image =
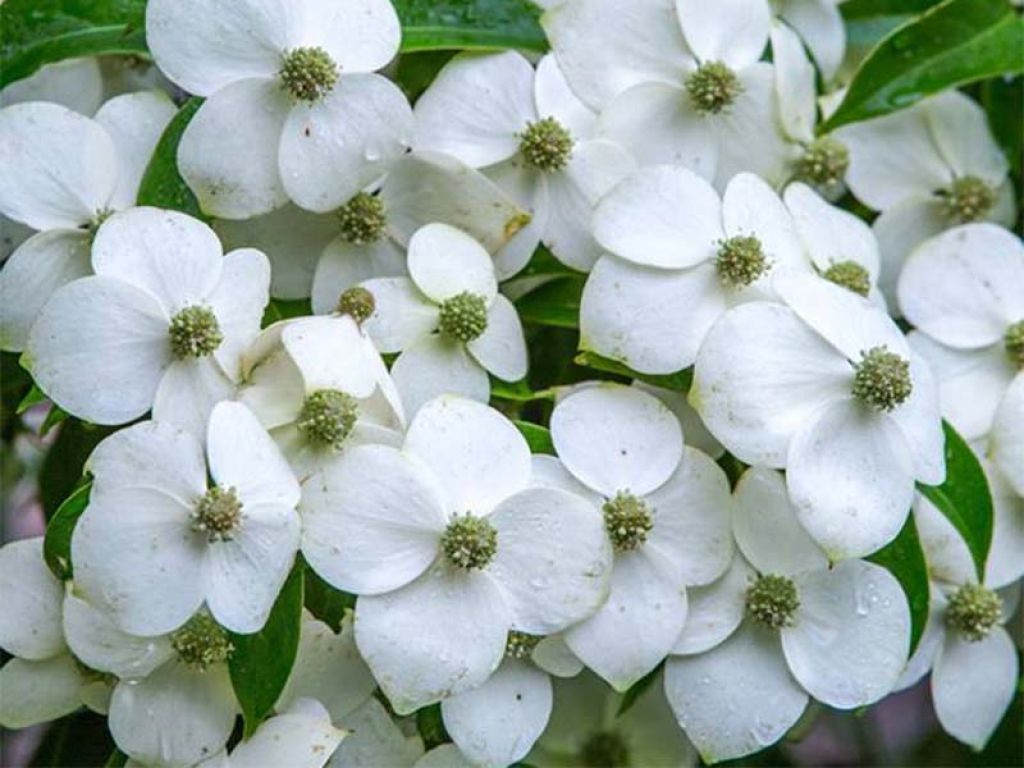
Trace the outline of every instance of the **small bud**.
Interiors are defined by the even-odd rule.
[[[449,563],[459,568],[468,570],[484,568],[493,559],[497,549],[497,531],[487,519],[475,517],[467,513],[461,516],[457,515],[452,518],[442,536],[441,543],[442,549]]]
[[[869,295],[871,286],[869,273],[863,266],[853,261],[844,261],[831,264],[823,274],[824,278],[853,292],[865,297]]]
[[[549,172],[561,170],[568,164],[573,150],[574,142],[568,130],[553,118],[549,117],[529,123],[520,138],[520,150],[527,163],[538,170]]]
[[[375,310],[375,300],[373,294],[367,289],[361,286],[353,286],[342,293],[338,301],[337,310],[340,314],[350,315],[359,325],[372,316]]]
[[[295,100],[313,103],[320,100],[333,89],[340,75],[337,65],[326,51],[319,47],[299,47],[285,54],[279,74],[286,89]]]
[[[224,339],[216,316],[210,307],[194,305],[181,310],[171,318],[169,329],[170,344],[172,352],[178,359],[204,357],[214,352]]]
[[[319,448],[328,448],[339,452],[355,426],[358,418],[358,405],[356,399],[347,393],[336,390],[318,390],[308,395],[305,399],[296,422],[297,430],[307,442]]]
[[[241,524],[243,515],[243,505],[237,497],[235,488],[216,486],[207,491],[204,497],[200,499],[192,513],[192,526],[193,530],[206,532],[210,542],[230,540]]]
[[[1011,361],[1019,368],[1024,369],[1024,319],[1010,325],[1005,332],[1004,337],[1005,349]]]
[[[727,286],[737,288],[750,285],[767,272],[771,265],[764,253],[760,241],[754,236],[736,236],[723,241],[719,245],[718,253],[715,262],[716,269],[720,279]]]
[[[985,182],[975,176],[965,176],[956,179],[945,195],[945,204],[947,215],[952,219],[961,223],[967,223],[977,221],[984,218],[992,208],[996,200],[995,191]]]
[[[852,393],[861,402],[880,411],[890,411],[905,401],[910,396],[913,387],[909,371],[909,362],[891,352],[884,346],[880,346],[861,352],[862,359],[857,365]]]
[[[634,550],[645,542],[653,526],[653,520],[648,505],[644,500],[624,491],[619,491],[615,497],[605,502],[602,508],[606,530],[616,552],[625,552]]]
[[[746,592],[746,607],[750,616],[761,625],[771,629],[779,629],[793,625],[796,612],[800,605],[796,587],[792,580],[783,576],[767,574],[759,575]]]
[[[961,635],[966,641],[975,642],[983,640],[1000,620],[1002,611],[1001,601],[995,592],[977,584],[965,584],[950,597],[946,613],[947,624]]]
[[[234,649],[227,634],[213,618],[205,614],[196,614],[186,624],[171,635],[171,646],[181,660],[189,666],[200,671],[204,671],[214,664],[226,662]]]
[[[362,245],[378,241],[385,232],[387,220],[383,204],[379,197],[360,191],[335,212],[341,231],[341,237],[351,244]]]
[[[687,77],[685,86],[695,110],[700,114],[718,114],[731,105],[743,90],[743,86],[734,72],[722,62],[712,61],[702,65]]]
[[[444,335],[463,342],[468,342],[480,337],[487,328],[488,310],[486,301],[482,296],[467,292],[463,292],[445,300],[440,306],[439,319],[439,330]]]

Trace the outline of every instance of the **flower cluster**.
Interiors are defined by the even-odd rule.
[[[42,78],[0,111],[0,214],[34,232],[15,247],[0,273],[0,347],[18,353],[40,394],[66,417],[109,428],[86,462],[78,516],[0,549],[0,646],[13,657],[0,671],[0,725],[23,728],[86,707],[105,714],[116,746],[138,765],[325,766],[687,765],[742,757],[781,740],[815,701],[843,711],[866,707],[930,674],[936,714],[947,733],[981,749],[1014,697],[1019,656],[1004,625],[1017,608],[1024,555],[1024,244],[1008,229],[1017,211],[1006,161],[975,102],[953,90],[880,118],[821,133],[817,91],[841,88],[842,28],[833,2],[564,0],[541,17],[552,53],[466,52],[450,57],[413,105],[392,78],[402,28],[390,1],[148,0],[146,41],[169,92],[203,97],[181,134],[173,161],[197,214],[140,203],[139,184],[177,108],[163,89],[123,93],[94,109],[61,101]],[[962,436],[991,498],[993,532],[983,573],[962,523],[920,491],[954,480],[949,437]],[[926,556],[931,608],[918,628],[902,578],[878,555],[910,530]],[[256,721],[242,684],[253,635],[293,660]],[[554,286],[578,286],[577,299],[552,325],[579,328],[577,359],[534,311]],[[283,634],[276,623],[296,577],[346,606],[334,614],[308,598]],[[444,738],[424,745],[409,717],[437,706]],[[879,214],[870,225],[852,211],[852,199]]]

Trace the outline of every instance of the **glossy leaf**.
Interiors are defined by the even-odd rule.
[[[566,328],[578,328],[580,303],[584,282],[581,277],[571,276],[554,279],[523,295],[515,302],[522,322]]]
[[[310,299],[297,299],[293,300],[277,299],[271,299],[264,312],[261,322],[261,327],[266,327],[281,320],[312,315]]]
[[[861,19],[870,17],[919,14],[938,4],[939,0],[847,0],[839,5],[839,10],[845,20]]]
[[[48,401],[46,395],[34,383],[28,393],[22,398],[17,407],[15,413],[19,415],[23,413],[32,407]]]
[[[156,147],[140,183],[137,198],[137,205],[152,206],[179,211],[200,219],[209,220],[201,211],[198,201],[179,173],[177,165],[178,144],[188,124],[204,101],[194,96],[186,102],[167,126]]]
[[[619,375],[631,379],[636,379],[661,388],[682,392],[688,392],[692,382],[692,367],[672,374],[645,374],[634,371],[623,364],[589,351],[582,351],[576,355],[574,362],[578,365],[596,370]]]
[[[62,503],[48,523],[46,529],[43,548],[44,558],[48,566],[57,578],[63,581],[73,577],[73,568],[71,554],[71,540],[75,526],[88,505],[92,484],[91,479],[81,485]]]
[[[887,569],[899,582],[907,598],[911,616],[911,631],[910,654],[914,652],[919,642],[927,622],[929,610],[929,581],[926,560],[922,549],[913,514],[908,514],[905,524],[896,538],[880,550],[867,559]]]
[[[517,48],[539,51],[547,50],[546,38],[539,24],[540,8],[527,0],[394,0],[403,28],[402,52],[447,49],[484,49]]]
[[[513,423],[525,438],[533,454],[542,454],[555,455],[555,451],[550,432],[547,428],[530,422],[519,420],[515,420]]]
[[[307,610],[316,618],[329,625],[335,633],[340,632],[341,624],[346,610],[354,610],[356,596],[335,588],[322,579],[313,569],[306,567],[304,571],[304,604]]]

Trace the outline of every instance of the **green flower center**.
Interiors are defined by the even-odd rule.
[[[305,399],[295,424],[299,432],[307,442],[319,448],[328,448],[336,451],[340,450],[355,426],[358,416],[358,405],[356,399],[347,393],[336,390],[319,390],[309,394]]]
[[[373,294],[367,289],[361,286],[353,286],[342,293],[338,300],[337,312],[351,316],[356,322],[360,324],[373,315],[375,308],[375,300]]]
[[[804,154],[797,163],[796,178],[821,187],[833,187],[842,182],[849,167],[850,159],[847,146],[829,135],[814,140],[807,148]]]
[[[341,229],[341,237],[351,244],[361,245],[375,242],[379,240],[385,231],[387,220],[383,204],[379,197],[363,192],[359,192],[340,208],[335,213]]]
[[[487,327],[488,309],[485,297],[465,291],[447,299],[440,305],[439,320],[439,330],[444,335],[463,342],[469,342],[481,336]]]
[[[629,766],[629,754],[627,746],[623,740],[617,733],[609,731],[602,731],[591,736],[584,744],[579,756],[579,763],[586,768],[624,768]]]
[[[993,207],[996,197],[995,192],[985,181],[973,176],[965,176],[956,179],[944,196],[947,215],[951,218],[961,223],[967,223],[977,221],[985,217]]]
[[[169,329],[170,344],[173,355],[179,359],[204,357],[214,352],[222,342],[223,338],[217,318],[213,311],[208,306],[192,305],[181,310],[171,318]]]
[[[852,392],[854,396],[864,404],[881,411],[889,411],[901,404],[909,397],[912,391],[912,383],[909,370],[909,362],[889,350],[884,345],[861,352],[862,360],[857,364]]]
[[[217,486],[209,489],[196,505],[192,513],[192,530],[206,532],[210,542],[230,540],[241,524],[243,516],[243,506],[236,493],[236,488]]]
[[[542,638],[539,636],[513,630],[508,633],[505,654],[507,658],[520,659],[524,659],[529,658],[533,650],[538,644]]]
[[[520,138],[520,150],[527,163],[536,169],[547,172],[562,170],[568,163],[571,158],[574,142],[568,130],[553,118],[549,117],[528,123]]]
[[[995,592],[977,584],[965,584],[956,591],[949,600],[946,615],[946,623],[954,629],[967,641],[976,642],[983,640],[1000,620],[1002,609],[1001,601]]]
[[[1005,349],[1011,360],[1020,368],[1024,369],[1024,319],[1010,325],[1005,332],[1004,337]]]
[[[720,61],[712,61],[702,65],[687,77],[685,86],[694,108],[700,114],[717,114],[732,104],[743,90],[743,86],[736,75],[730,68]]]
[[[749,285],[765,274],[770,267],[770,263],[763,251],[760,241],[754,236],[735,236],[720,242],[715,264],[719,277],[725,285],[736,288]]]
[[[171,635],[171,646],[181,660],[194,669],[206,671],[211,665],[226,662],[235,648],[224,629],[211,617],[205,614],[196,614],[186,624]]]
[[[867,270],[861,265],[853,261],[843,261],[831,264],[823,275],[826,279],[849,290],[862,296],[867,297],[870,291],[870,276]]]
[[[800,605],[796,586],[792,580],[783,576],[771,574],[764,574],[757,577],[748,589],[746,595],[746,608],[749,615],[761,625],[771,629],[779,629],[793,625],[795,614]]]
[[[315,102],[323,98],[335,85],[339,76],[338,66],[324,49],[319,47],[301,47],[285,53],[279,75],[285,87],[296,101]]]
[[[614,498],[607,500],[602,507],[605,527],[615,551],[625,552],[634,550],[645,542],[653,526],[653,520],[649,507],[645,501],[625,491],[619,491]]]
[[[449,562],[456,567],[468,570],[484,568],[493,558],[497,549],[497,531],[488,520],[467,513],[463,515],[455,515],[451,520],[441,538],[442,549]]]

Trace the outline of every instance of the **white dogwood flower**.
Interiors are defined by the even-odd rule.
[[[711,431],[731,453],[748,464],[786,469],[789,493],[802,524],[832,560],[869,555],[895,537],[906,519],[913,497],[915,480],[932,485],[943,482],[945,467],[937,385],[927,364],[911,350],[904,336],[889,317],[869,301],[811,274],[778,273],[773,286],[788,306],[757,301],[729,310],[710,330],[697,357],[689,399]]]
[[[1008,388],[995,414],[989,440],[988,453],[993,462],[998,466],[1007,480],[1019,496],[1024,497],[1024,374],[1018,373]]]
[[[836,76],[844,58],[846,43],[846,32],[838,6],[843,0],[770,0],[777,15],[798,33],[802,42],[809,50],[825,83],[832,81]]]
[[[246,248],[223,255],[219,239],[206,224],[180,213],[152,208],[137,208],[110,216],[97,231],[92,248],[92,267],[95,275],[74,280],[56,291],[41,311],[28,338],[25,359],[38,385],[52,400],[73,415],[98,424],[120,424],[137,418],[152,408],[153,418],[177,424],[201,436],[214,403],[231,397],[241,374],[241,353],[258,333],[263,310],[268,300],[269,266],[263,253]]]
[[[389,0],[355,0],[339,5],[303,0],[263,2],[259,0],[155,0],[146,5],[146,39],[157,65],[177,86],[206,99],[185,130],[178,151],[178,166],[206,212],[221,218],[242,219],[272,211],[289,201],[317,213],[333,210],[381,175],[395,158],[405,152],[412,130],[412,112],[404,95],[392,82],[375,73],[397,54],[401,33],[399,20]]]

